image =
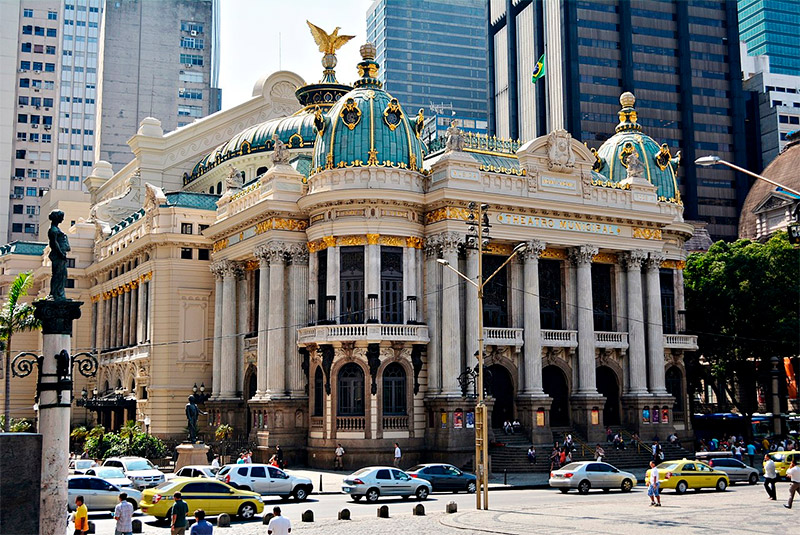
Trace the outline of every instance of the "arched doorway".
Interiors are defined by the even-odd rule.
[[[607,366],[601,366],[596,368],[596,381],[598,392],[607,398],[605,404],[603,411],[603,426],[613,426],[620,425],[620,389],[616,373]]]
[[[683,383],[681,370],[676,366],[671,366],[666,372],[665,377],[666,389],[675,399],[673,407],[673,419],[679,421],[684,421],[684,407]]]
[[[564,373],[559,367],[552,365],[544,367],[542,371],[543,377],[543,388],[546,394],[553,399],[550,411],[550,423],[551,427],[566,427],[570,425],[569,394],[567,379]]]
[[[513,421],[514,417],[514,385],[510,374],[506,368],[499,364],[494,364],[487,368],[491,375],[490,391],[494,401],[494,405],[492,409],[492,418],[491,425],[495,428],[501,428],[505,420]]]
[[[245,400],[249,401],[251,399],[255,396],[257,389],[257,374],[254,368],[250,367],[248,370],[245,383]],[[246,429],[249,433],[253,428],[252,412],[249,409],[246,411],[247,415],[247,425]]]

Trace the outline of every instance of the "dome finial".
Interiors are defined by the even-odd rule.
[[[376,52],[376,47],[372,42],[367,42],[359,48],[362,57],[362,61],[358,63],[358,71],[360,79],[354,83],[354,87],[373,87],[382,88],[382,83],[377,79],[378,75],[379,65],[375,62]]]
[[[623,108],[630,108],[634,107],[636,99],[632,92],[624,92],[619,99],[620,103]]]
[[[374,60],[376,56],[377,50],[376,52],[376,47],[372,42],[367,42],[360,47],[360,52],[363,60],[367,61],[368,60]]]
[[[618,114],[620,123],[616,126],[615,131],[618,132],[629,130],[641,130],[641,126],[637,122],[637,113],[634,108],[635,100],[635,96],[630,92],[623,92],[620,97],[619,100],[622,107]]]

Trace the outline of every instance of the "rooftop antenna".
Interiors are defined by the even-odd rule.
[[[443,115],[446,110],[451,112],[452,115],[455,115],[455,112],[453,108],[452,103],[445,103],[435,104],[431,101],[429,106],[432,112],[433,112],[437,115]]]

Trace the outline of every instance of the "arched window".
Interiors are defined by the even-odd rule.
[[[324,398],[324,379],[322,369],[317,367],[314,377],[314,401],[313,416],[323,416]]]
[[[341,416],[362,416],[365,414],[364,409],[364,374],[362,369],[357,365],[353,363],[348,363],[340,369],[338,376],[338,393],[337,414]]]
[[[222,183],[221,181],[217,183],[216,188],[216,194],[218,194],[218,195],[222,193]]]
[[[261,166],[263,167],[259,167],[256,172],[256,176],[260,176],[265,173],[266,173],[268,169],[266,166]]]
[[[391,363],[385,369],[383,375],[383,415],[406,415],[406,375],[405,371],[401,365],[397,363]]]
[[[673,407],[673,418],[682,421],[683,418],[684,408],[683,387],[682,374],[679,368],[672,366],[666,372],[665,377],[666,389],[675,399]]]

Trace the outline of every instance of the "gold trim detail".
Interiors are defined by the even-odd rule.
[[[498,243],[491,243],[483,250],[489,254],[502,255],[509,255],[513,252],[513,248],[510,244]]]
[[[466,208],[462,208],[451,206],[447,206],[432,211],[425,214],[425,225],[430,224],[444,220],[453,219],[467,220],[469,212]]]
[[[592,262],[596,263],[609,264],[616,264],[618,260],[617,255],[613,253],[599,253],[592,258]]]
[[[339,246],[352,246],[367,245],[367,237],[363,235],[348,235],[346,236],[340,236],[336,238],[336,244]]]
[[[567,251],[564,249],[555,249],[547,248],[541,253],[540,258],[546,259],[567,260]]]
[[[212,252],[215,253],[224,249],[228,246],[229,242],[230,241],[226,238],[225,238],[214,243],[212,247]]]
[[[361,119],[362,113],[354,99],[351,97],[347,99],[344,105],[341,109],[339,115],[345,125],[352,131],[359,123]],[[351,114],[354,112],[356,114],[354,122],[348,122],[345,118],[345,113]],[[347,116],[352,120],[352,115]]]
[[[380,235],[378,234],[366,234],[366,240],[368,245],[376,245],[379,243]]]
[[[406,246],[410,248],[419,249],[423,249],[423,239],[418,237],[406,237]]]
[[[403,118],[403,114],[398,102],[396,98],[392,98],[387,105],[383,113],[383,120],[390,130],[394,131],[401,123]],[[391,123],[388,118],[390,113],[397,117],[397,123]]]
[[[406,245],[406,241],[403,237],[397,236],[380,236],[379,244],[381,245],[397,247],[403,247]]]
[[[335,236],[326,236],[322,238],[322,242],[324,245],[323,249],[324,248],[333,247],[337,244],[337,240]]]
[[[662,229],[656,229],[640,227],[633,227],[632,232],[633,238],[651,240],[662,240]]]
[[[260,268],[260,261],[256,260],[248,260],[244,262],[244,267],[246,271],[254,271]]]
[[[686,262],[682,260],[666,260],[661,262],[661,266],[662,268],[682,270],[685,268]]]

